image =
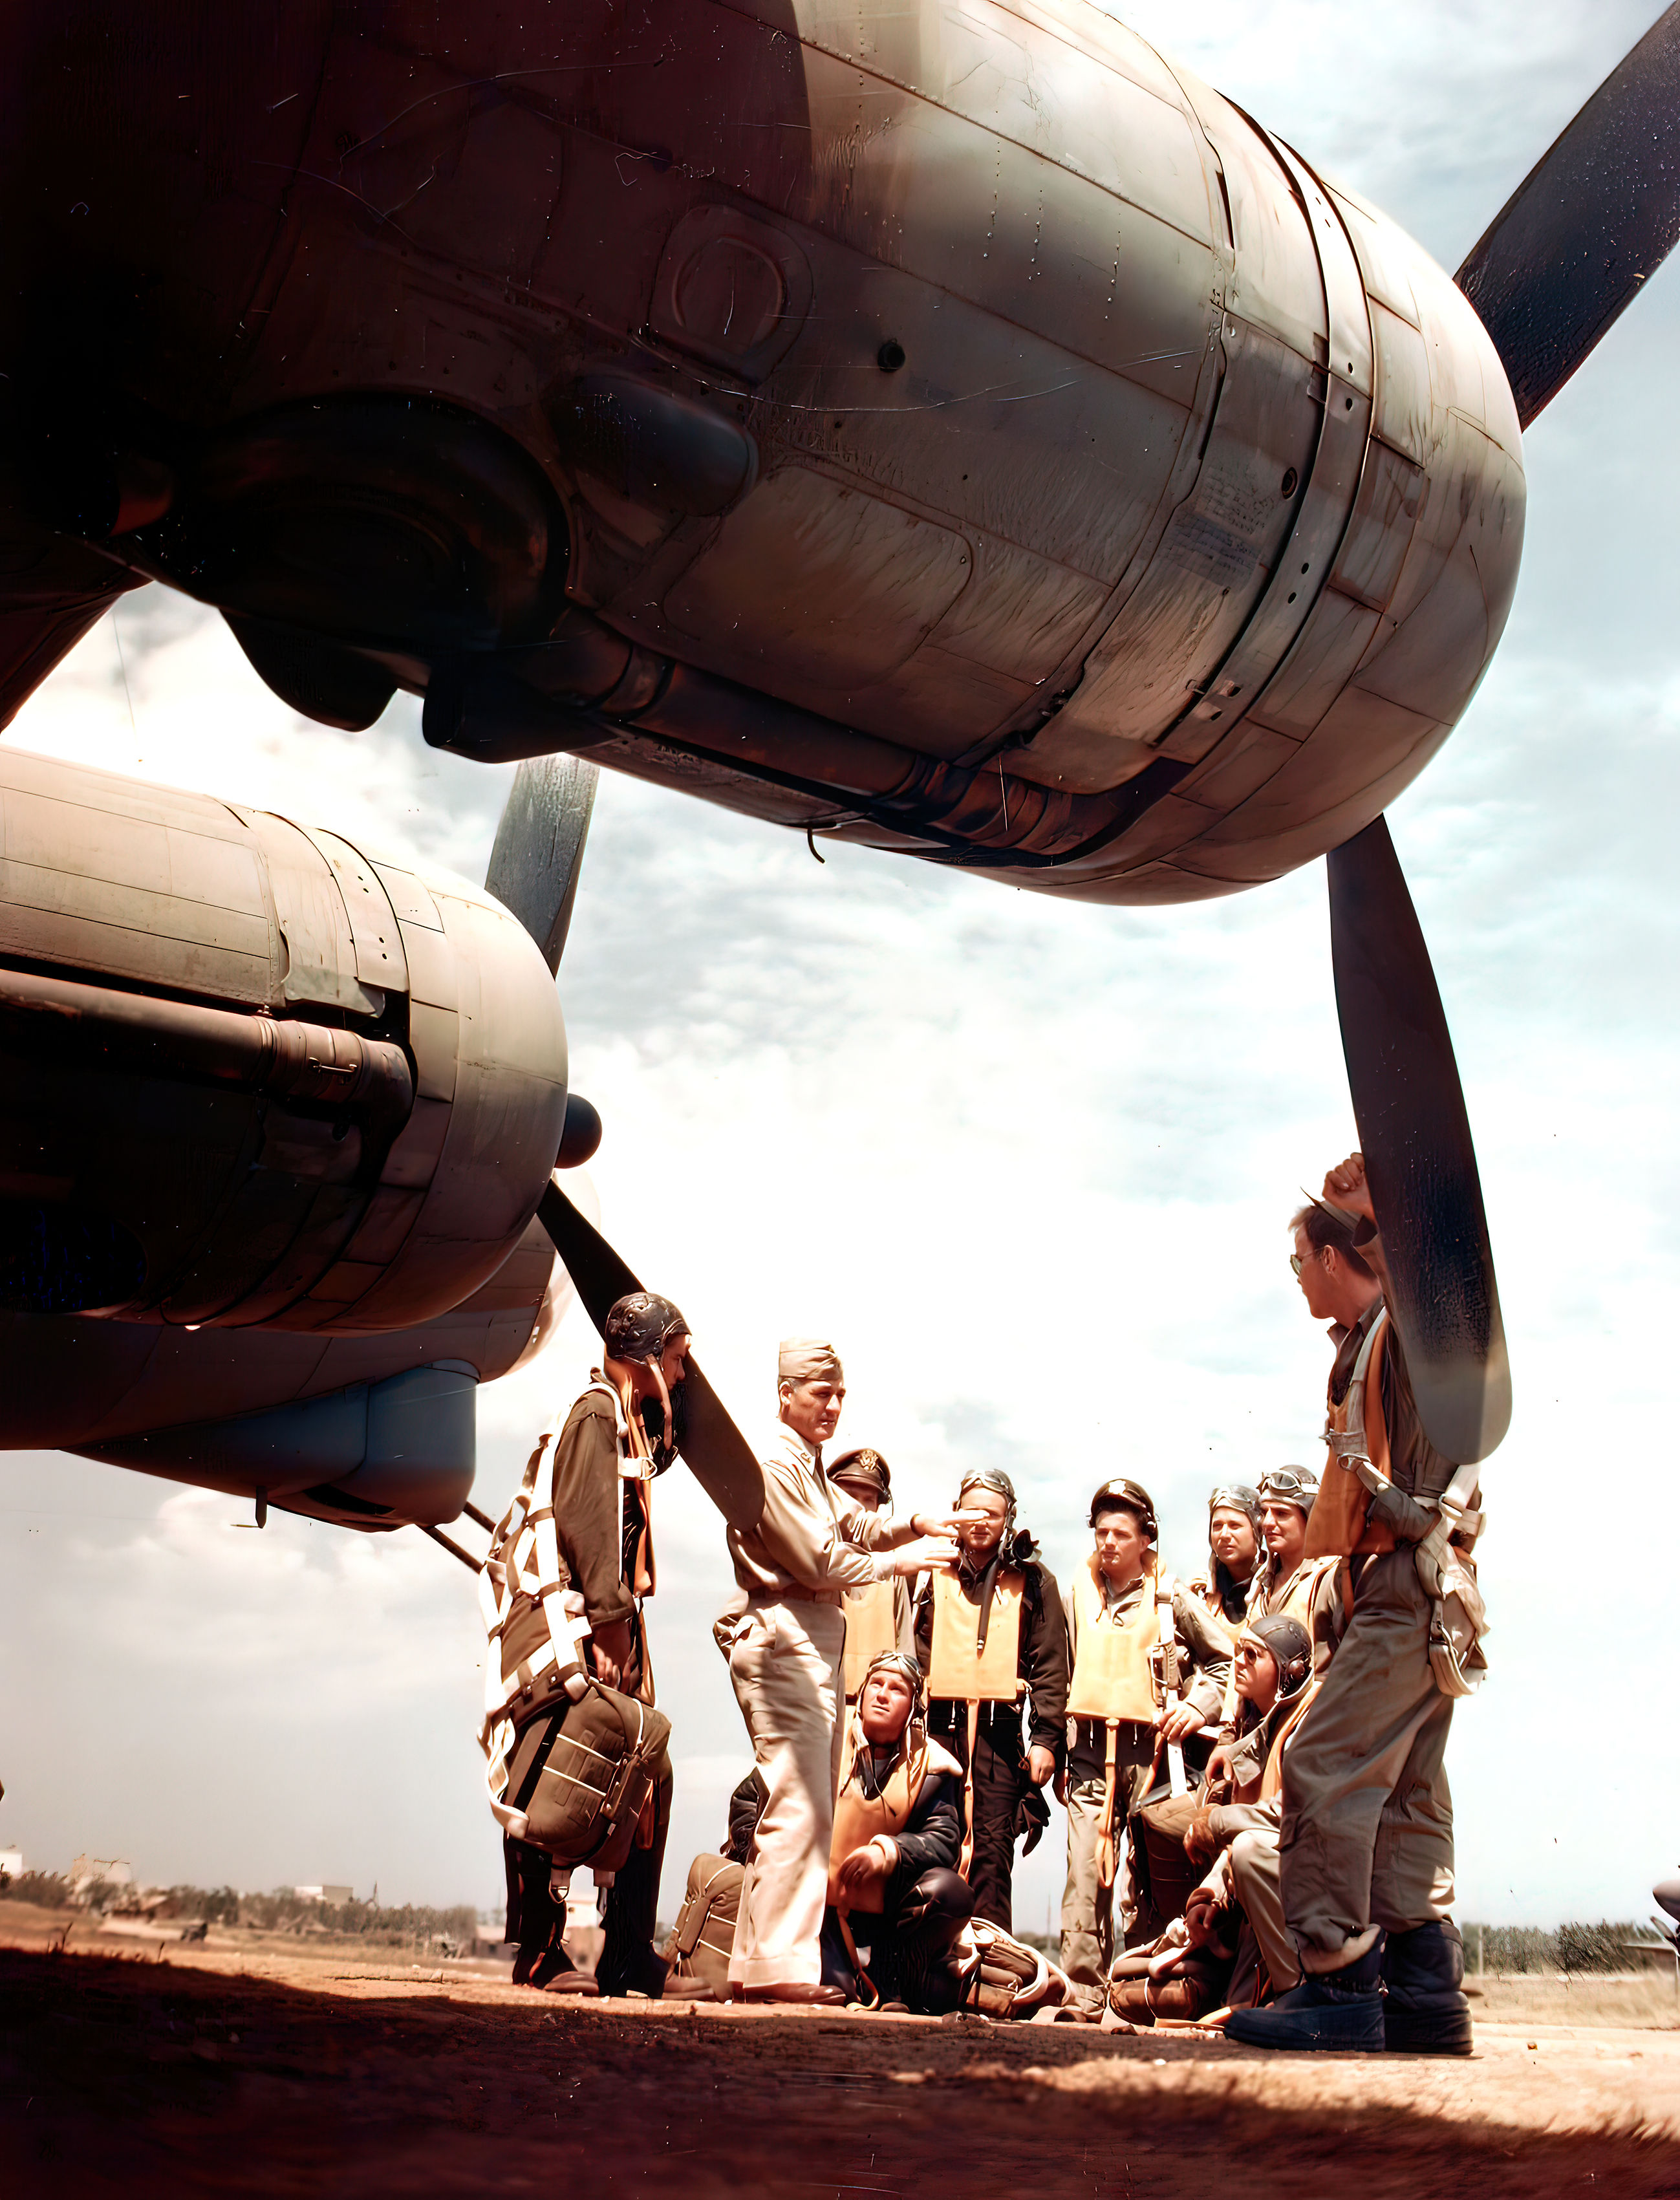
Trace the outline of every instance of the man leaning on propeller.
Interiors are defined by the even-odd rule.
[[[1468,2053],[1472,2039],[1460,1934],[1449,1915],[1455,1891],[1451,1800],[1443,1762],[1455,1695],[1466,1693],[1483,1618],[1469,1553],[1480,1526],[1474,1467],[1457,1467],[1431,1442],[1419,1413],[1361,1155],[1355,1154],[1326,1176],[1323,1195],[1295,1213],[1291,1264],[1309,1314],[1327,1323],[1337,1349],[1329,1382],[1326,1475],[1308,1524],[1305,1556],[1339,1556],[1343,1601],[1352,1615],[1317,1700],[1283,1758],[1280,1856],[1284,1916],[1300,1956],[1302,1981],[1267,2005],[1232,2014],[1230,2036],[1279,2048]]]

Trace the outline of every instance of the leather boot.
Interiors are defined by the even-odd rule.
[[[1381,2052],[1385,2046],[1381,1977],[1382,1941],[1380,1938],[1358,1961],[1334,1973],[1305,1975],[1300,1984],[1264,2007],[1233,2011],[1226,2026],[1226,2036],[1247,2044],[1291,2051]]]
[[[1390,2051],[1420,2054],[1468,2055],[1473,2045],[1470,2008],[1461,1988],[1464,1968],[1461,1934],[1450,1920],[1431,1922],[1387,1939],[1382,1958],[1385,2044]]]

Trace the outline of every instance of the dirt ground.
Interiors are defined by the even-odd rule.
[[[928,2200],[1013,2200],[1029,2191],[1128,2200],[1222,2188],[1250,2200],[1409,2200],[1607,2192],[1622,2200],[1680,2199],[1680,2032],[1478,2016],[1478,2053],[1466,2060],[1273,2057],[1183,2033],[1109,2039],[1086,2028],[612,2002],[569,2005],[513,1987],[490,1968],[372,1959],[337,1948],[233,1940],[158,1946],[102,1939],[79,1925],[56,1952],[63,1921],[0,1905],[0,2191],[10,2195],[457,2195],[478,2191],[713,2196],[928,2196]]]

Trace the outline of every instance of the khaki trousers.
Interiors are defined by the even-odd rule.
[[[1414,1550],[1405,1548],[1365,1560],[1352,1618],[1315,1700],[1284,1754],[1280,1843],[1281,1896],[1288,1928],[1308,1973],[1332,1970],[1357,1956],[1375,1926],[1396,1933],[1449,1916],[1455,1897],[1452,1805],[1443,1762],[1453,1706],[1435,1685],[1426,1651],[1431,1604],[1419,1583]]]
[[[1280,1880],[1280,1856],[1277,1835],[1252,1829],[1239,1834],[1226,1851],[1232,1893],[1244,1913],[1273,1991],[1279,1993],[1298,1984],[1300,1977],[1300,1958],[1285,1922]],[[1231,1999],[1238,2006],[1237,1981],[1233,1978]]]
[[[837,1713],[843,1700],[842,1658],[846,1622],[834,1605],[753,1600],[735,1629],[729,1654],[731,1680],[769,1795],[749,1849],[729,1967],[730,1985],[745,1989],[821,1981],[819,1941],[824,1913],[841,1735]]]
[[[1061,1966],[1073,1984],[1074,2003],[1090,2011],[1103,2005],[1115,1947],[1114,1909],[1118,1902],[1125,1928],[1131,1876],[1129,1855],[1118,1861],[1115,1887],[1104,1890],[1099,1883],[1096,1855],[1105,1792],[1104,1763],[1100,1744],[1094,1758],[1082,1732],[1080,1742],[1069,1758],[1068,1797],[1068,1871],[1062,1910]],[[1117,1845],[1125,1843],[1127,1817],[1146,1794],[1154,1744],[1152,1732],[1127,1726],[1118,1735],[1115,1825]],[[1148,1735],[1147,1741],[1133,1742],[1133,1735]]]

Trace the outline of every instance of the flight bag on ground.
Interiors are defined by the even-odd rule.
[[[727,1998],[729,1965],[745,1872],[742,1865],[714,1851],[695,1858],[689,1869],[686,1890],[665,1953],[675,1977],[705,1980]]]

